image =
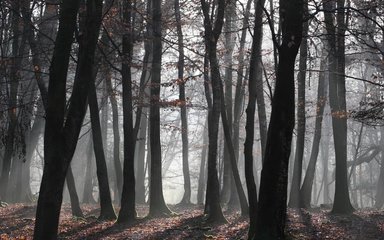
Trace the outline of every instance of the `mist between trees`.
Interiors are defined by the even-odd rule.
[[[383,112],[384,6],[383,1],[343,0],[312,1],[302,0],[281,1],[249,0],[154,1],[87,0],[47,1],[3,0],[0,4],[1,31],[0,88],[0,204],[24,202],[37,204],[34,239],[55,239],[58,233],[59,215],[62,202],[71,202],[73,216],[83,217],[81,203],[100,204],[100,220],[117,220],[116,224],[136,221],[136,204],[149,204],[149,217],[159,217],[173,215],[166,204],[203,205],[207,223],[224,223],[223,207],[240,209],[242,215],[249,216],[249,239],[283,239],[287,208],[307,208],[332,206],[331,213],[348,214],[359,208],[382,208],[384,201],[384,116]]]

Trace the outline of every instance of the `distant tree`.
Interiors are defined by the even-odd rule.
[[[383,207],[384,203],[384,151],[381,151],[381,163],[378,181],[377,186],[375,202],[375,208],[379,209]],[[380,145],[383,146],[384,144],[384,127],[381,127],[380,133],[381,131],[380,141]]]
[[[301,207],[309,208],[311,203],[312,189],[314,182],[316,166],[320,148],[320,144],[322,128],[323,115],[325,106],[327,101],[326,92],[327,92],[325,88],[327,79],[326,77],[327,73],[325,68],[328,62],[327,57],[327,51],[323,50],[322,57],[320,65],[320,71],[318,81],[318,83],[316,109],[315,132],[314,133],[312,145],[311,152],[307,169],[302,185],[300,189],[300,203]]]
[[[202,204],[204,203],[204,193],[206,185],[206,163],[207,159],[208,141],[208,133],[207,135],[205,130],[204,132],[202,145],[203,143],[201,154],[201,159],[199,171],[198,185],[197,196],[197,204],[201,205]],[[207,119],[205,122],[204,127],[204,131],[207,127]]]
[[[182,152],[182,160],[184,183],[184,194],[180,204],[190,204],[191,192],[191,183],[189,169],[189,163],[188,156],[189,152],[188,132],[188,122],[186,102],[185,91],[184,66],[185,66],[184,55],[184,42],[183,37],[181,17],[180,8],[180,4],[179,0],[175,0],[174,4],[176,24],[178,41],[178,50],[179,54],[178,58],[178,74],[179,96],[179,100],[181,104],[180,108],[181,114],[181,118]]]
[[[17,98],[18,94],[21,74],[20,71],[23,57],[22,56],[26,47],[26,39],[24,34],[22,37],[22,32],[19,26],[21,22],[20,16],[16,13],[20,11],[21,5],[21,1],[17,0],[11,2],[11,6],[14,11],[10,17],[11,25],[12,42],[11,51],[11,58],[12,60],[9,73],[9,82],[6,86],[9,94],[8,101],[8,127],[6,131],[4,154],[2,158],[2,168],[0,180],[0,197],[4,200],[8,200],[7,192],[8,193],[12,161],[17,161],[15,156],[16,156],[15,152],[16,148],[15,144],[16,140],[16,133],[18,122],[17,116],[18,114],[18,107],[17,109],[18,102]]]

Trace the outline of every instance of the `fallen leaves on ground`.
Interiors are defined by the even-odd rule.
[[[168,239],[172,240],[185,239],[197,240],[204,239],[247,239],[248,221],[247,217],[242,217],[238,211],[225,211],[224,213],[229,223],[218,225],[209,225],[204,223],[203,207],[194,205],[186,206],[173,206],[169,207],[176,213],[170,217],[158,218],[144,218],[148,212],[148,208],[145,204],[137,206],[139,219],[133,223],[116,225],[114,221],[97,221],[98,212],[98,205],[83,204],[82,209],[86,218],[72,218],[70,204],[64,204],[60,216],[59,239],[122,239],[147,240]],[[302,240],[313,239],[328,239],[332,240],[341,239],[384,239],[384,212],[366,209],[358,211],[350,215],[332,215],[326,209],[298,210],[289,209],[286,229],[287,239],[298,239]],[[34,221],[36,207],[32,205],[20,204],[11,204],[6,207],[0,209],[0,240],[16,239],[21,240],[31,239],[33,234]]]

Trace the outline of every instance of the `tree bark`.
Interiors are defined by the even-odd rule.
[[[345,43],[344,36],[346,28],[345,23],[344,0],[337,0],[336,21],[336,26],[333,22],[333,17],[331,11],[334,11],[334,1],[330,2],[324,2],[326,28],[328,36],[328,43],[330,47],[330,66],[329,95],[332,118],[333,135],[335,148],[336,169],[335,190],[334,205],[333,203],[332,213],[350,213],[354,211],[350,201],[348,188],[347,171],[347,123],[346,102],[345,95],[346,91],[345,86]]]
[[[313,182],[315,177],[316,164],[317,162],[319,151],[321,136],[322,124],[324,109],[326,103],[326,99],[325,81],[328,79],[325,77],[326,71],[325,73],[326,57],[324,53],[321,55],[324,57],[321,61],[320,66],[320,71],[318,84],[316,110],[315,130],[313,138],[312,147],[310,158],[307,169],[302,186],[300,190],[300,206],[306,208],[310,208]]]
[[[206,206],[208,215],[206,220],[209,222],[226,222],[225,218],[224,218],[220,204],[220,200],[219,183],[217,173],[217,152],[218,128],[222,104],[221,102],[222,96],[220,70],[218,63],[217,52],[217,43],[223,27],[225,7],[225,1],[221,0],[217,1],[217,13],[215,22],[212,24],[211,18],[209,14],[210,10],[210,6],[205,0],[201,0],[201,2],[204,18],[205,44],[210,66],[212,94],[212,103],[211,107],[208,107],[208,134],[209,138],[208,161],[208,172],[207,187]]]
[[[308,26],[309,24],[307,20],[303,24],[303,39],[300,47],[299,62],[299,71],[297,79],[298,85],[297,108],[297,131],[296,144],[294,165],[292,182],[288,206],[292,208],[299,208],[301,205],[300,199],[301,200],[299,192],[302,180],[303,157],[304,153],[305,137],[305,129],[306,125],[305,108],[306,103],[305,94],[305,87],[307,64],[307,51],[308,43],[307,45]],[[308,5],[307,1],[304,1],[304,9],[303,11],[304,15],[308,16]]]
[[[71,167],[72,166],[69,166],[67,171],[66,180],[69,193],[70,197],[71,204],[72,216],[77,217],[83,218],[84,216],[80,207],[79,199],[77,194],[75,185],[75,181]]]
[[[95,155],[96,163],[96,173],[98,181],[99,186],[100,204],[101,209],[100,214],[98,220],[112,220],[117,219],[113,207],[110,192],[109,182],[107,168],[104,151],[100,121],[98,104],[97,100],[96,87],[94,82],[92,82],[89,87],[89,95],[88,97],[92,130],[93,146]]]
[[[228,124],[230,127],[229,131],[232,139],[233,129],[233,116],[232,98],[233,94],[232,87],[233,73],[232,75],[233,55],[234,45],[235,43],[233,30],[234,28],[233,18],[236,13],[235,5],[233,1],[228,1],[226,6],[224,20],[225,18],[224,29],[224,36],[225,46],[224,63],[225,67],[224,80],[224,92],[223,90],[225,105],[226,109],[225,110],[227,117]],[[224,165],[223,182],[221,197],[222,202],[226,203],[230,206],[232,206],[239,202],[236,194],[232,194],[236,191],[236,187],[232,188],[234,184],[232,175],[231,164],[229,157],[227,145],[225,143],[224,148],[224,156],[223,161]],[[235,202],[230,202],[231,200]]]
[[[125,1],[123,7],[123,23],[127,29],[123,36],[123,46],[122,52],[123,56],[122,73],[123,97],[123,117],[124,139],[124,157],[123,180],[124,178],[121,205],[121,209],[119,213],[118,223],[130,222],[136,219],[135,200],[135,183],[134,160],[136,137],[137,134],[134,134],[133,123],[132,79],[131,78],[131,66],[133,50],[133,43],[132,10],[132,1]]]
[[[94,63],[94,55],[100,28],[102,8],[102,1],[98,0],[91,0],[87,1],[87,18],[86,22],[87,26],[79,44],[79,54],[77,71],[68,113],[64,121],[66,101],[66,80],[73,35],[76,25],[77,14],[79,6],[79,1],[70,0],[60,4],[60,21],[50,70],[48,94],[48,107],[46,113],[46,121],[44,143],[44,167],[42,180],[36,213],[36,218],[34,234],[34,239],[57,239],[57,234],[60,210],[62,201],[62,194],[66,173],[74,152],[86,110],[86,103],[89,85],[92,81],[92,71]]]
[[[262,80],[260,86],[261,74],[261,68],[260,64],[261,58],[262,32],[262,9],[266,1],[262,0],[255,5],[255,22],[251,56],[250,61],[248,87],[249,95],[246,113],[246,134],[244,146],[244,162],[245,176],[248,194],[250,221],[250,227],[248,233],[249,239],[254,236],[256,228],[257,206],[257,188],[255,183],[253,162],[254,162],[253,156],[254,126],[257,94],[261,92],[256,89],[262,88]],[[260,125],[260,135],[262,139],[263,129]],[[264,120],[259,119],[259,124]],[[263,94],[260,98],[264,99]],[[258,112],[262,111],[260,108]],[[262,150],[263,148],[263,141],[262,143]]]
[[[112,79],[111,74],[109,69],[107,70],[106,71],[106,80],[105,78],[108,93],[111,104],[112,110],[112,116],[113,138],[113,162],[115,171],[116,179],[116,183],[118,196],[121,196],[122,188],[123,176],[121,163],[120,158],[120,139],[119,124],[118,107],[116,98],[116,94],[112,87]]]
[[[179,91],[179,95],[181,118],[182,152],[182,160],[184,183],[184,194],[180,204],[190,204],[191,192],[191,183],[189,169],[189,164],[188,155],[189,151],[188,134],[188,123],[186,102],[185,91],[184,66],[184,44],[181,19],[180,8],[180,4],[179,0],[175,0],[174,4],[178,41],[178,50],[179,54],[178,59],[178,77]]]
[[[153,54],[151,84],[151,94],[150,119],[149,126],[151,155],[150,188],[149,199],[150,203],[149,216],[153,217],[167,215],[171,213],[166,204],[164,199],[162,185],[162,175],[161,152],[160,129],[160,94],[161,72],[162,45],[161,40],[162,33],[161,22],[161,2],[156,0],[152,0],[152,16],[153,44]]]
[[[275,90],[272,101],[272,110],[270,123],[268,133],[264,163],[261,175],[260,193],[256,223],[256,229],[254,239],[284,239],[284,231],[286,219],[287,182],[288,164],[291,147],[292,135],[295,120],[294,81],[294,70],[295,60],[300,44],[302,36],[303,6],[303,0],[296,0],[288,2],[280,0],[280,18],[283,19],[282,23],[282,42],[279,48],[279,62],[276,80]]]

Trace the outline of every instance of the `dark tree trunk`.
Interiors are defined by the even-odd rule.
[[[179,0],[175,0],[174,6],[175,12],[175,17],[177,26],[178,44],[179,59],[178,60],[178,73],[179,95],[179,100],[181,104],[180,110],[181,112],[181,124],[182,146],[182,160],[184,183],[184,194],[180,204],[190,204],[191,192],[191,185],[189,169],[188,152],[189,152],[188,145],[188,130],[187,111],[185,93],[184,65],[184,47],[182,27],[180,11],[180,5]]]
[[[72,214],[74,217],[79,217],[83,218],[84,216],[80,207],[79,199],[76,190],[75,181],[71,167],[72,166],[69,166],[67,171],[66,180],[69,193],[70,197],[71,204]]]
[[[218,129],[222,103],[221,104],[222,96],[222,90],[220,72],[217,56],[217,42],[222,30],[225,8],[225,1],[219,0],[217,4],[217,15],[213,26],[212,23],[210,14],[210,6],[205,0],[201,0],[201,2],[204,18],[205,40],[205,44],[210,66],[212,93],[213,96],[211,108],[208,104],[208,134],[209,138],[208,161],[208,174],[207,185],[206,206],[207,214],[208,212],[207,222],[225,222],[225,221],[220,204],[220,200],[219,183],[217,173],[217,153]]]
[[[123,36],[122,49],[123,58],[122,71],[123,102],[123,117],[124,139],[124,157],[123,180],[124,178],[121,205],[121,209],[119,213],[118,223],[129,222],[135,220],[136,216],[135,203],[135,185],[134,164],[134,160],[136,137],[137,134],[134,134],[133,123],[133,112],[131,67],[133,47],[132,9],[132,1],[125,1],[123,7],[123,22],[127,29]]]
[[[162,45],[161,40],[162,33],[161,22],[161,2],[156,0],[152,0],[152,19],[153,41],[153,57],[151,75],[151,97],[149,129],[150,137],[151,164],[150,179],[150,193],[149,199],[150,203],[149,216],[153,217],[167,215],[171,213],[166,204],[164,199],[162,185],[162,173],[161,152],[160,129],[160,94],[161,72]]]
[[[256,228],[257,204],[257,188],[254,177],[253,154],[254,130],[255,115],[257,95],[261,92],[256,89],[263,87],[261,75],[262,75],[260,63],[261,59],[262,31],[262,9],[264,6],[265,1],[263,0],[256,4],[254,32],[250,62],[249,75],[248,88],[249,94],[248,103],[246,111],[246,134],[244,146],[244,162],[245,176],[248,194],[249,210],[250,218],[249,239],[254,235]],[[260,135],[263,139],[263,129],[260,125]],[[264,120],[259,119],[259,124]],[[264,100],[264,96],[259,97]],[[258,112],[262,111],[260,108]],[[262,150],[263,148],[263,141],[262,143]]]
[[[207,121],[206,123],[208,128],[208,135],[207,133],[208,140],[207,138],[208,144],[207,149],[209,150],[210,147],[209,136],[210,123],[212,107],[212,95],[210,87],[209,66],[208,53],[205,53],[204,58],[204,68],[203,72],[204,78],[204,88],[205,96],[208,108]],[[210,202],[209,197],[213,194],[207,191],[206,191],[205,194],[205,201],[204,214],[208,214],[209,212],[209,208],[208,203]],[[204,181],[206,181],[206,190],[207,190],[209,185],[208,178],[209,171],[208,168],[209,155],[207,155],[207,173],[206,180],[204,178]],[[208,153],[205,154],[209,154],[209,152]]]
[[[99,186],[100,204],[101,209],[100,212],[99,220],[112,220],[117,219],[113,207],[110,192],[109,182],[107,168],[104,151],[100,121],[98,104],[97,100],[96,87],[94,82],[92,82],[89,87],[89,95],[88,97],[92,130],[93,146],[95,155],[96,163],[96,173],[98,181]]]
[[[324,2],[325,16],[325,21],[328,38],[328,43],[330,47],[330,64],[329,95],[332,118],[333,135],[335,148],[336,169],[335,182],[335,194],[332,212],[335,213],[350,213],[354,210],[351,204],[349,196],[347,174],[347,124],[346,101],[345,96],[346,92],[345,85],[345,45],[344,36],[346,28],[344,8],[344,0],[337,0],[336,23],[334,24],[331,11],[335,10],[334,2]]]
[[[42,64],[40,53],[41,54],[38,50],[37,42],[34,37],[34,27],[31,21],[31,16],[29,8],[29,1],[25,1],[26,5],[22,7],[23,18],[26,28],[25,33],[29,43],[31,49],[32,55],[32,61],[35,78],[39,88],[43,105],[46,111],[47,105],[48,90],[42,75],[42,67],[47,67]],[[83,217],[83,214],[80,208],[80,205],[72,172],[72,171],[69,167],[67,175],[67,184],[71,201],[72,212],[73,216],[78,217]],[[45,24],[41,30],[40,34],[47,34],[48,31]],[[49,8],[45,12],[45,14],[48,14]],[[50,35],[55,35],[51,33],[48,33]]]
[[[79,1],[71,1],[64,1],[60,6],[60,22],[58,31],[50,70],[48,96],[48,107],[46,113],[46,121],[44,143],[44,167],[37,208],[34,235],[34,239],[57,239],[57,234],[60,210],[62,201],[62,195],[66,173],[74,152],[86,110],[86,103],[89,85],[92,81],[92,70],[94,66],[94,55],[100,28],[102,9],[102,1],[98,0],[91,0],[87,1],[87,14],[86,27],[83,35],[79,43],[79,53],[77,70],[68,113],[65,121],[66,91],[66,80],[73,35],[76,25],[77,14],[79,6]]]
[[[304,153],[306,120],[305,113],[305,106],[306,102],[305,97],[305,87],[307,64],[307,49],[308,21],[303,22],[303,39],[300,47],[299,62],[299,71],[297,79],[298,85],[297,108],[297,131],[296,144],[294,165],[292,181],[291,189],[290,193],[288,206],[292,208],[298,208],[301,206],[299,193],[302,179],[303,157]],[[308,10],[308,6],[307,1],[304,1],[304,14],[307,15]]]
[[[313,182],[315,177],[315,173],[319,150],[321,137],[322,124],[324,109],[326,102],[326,96],[325,83],[326,79],[325,74],[325,66],[327,61],[324,50],[322,56],[325,57],[321,60],[319,77],[318,84],[317,96],[316,111],[315,130],[313,138],[311,153],[307,169],[302,186],[300,190],[300,206],[306,208],[310,208]]]
[[[279,48],[279,62],[276,80],[275,92],[272,101],[272,110],[270,123],[268,133],[264,163],[261,175],[260,192],[256,225],[256,229],[254,239],[284,239],[284,231],[286,219],[287,182],[288,166],[293,130],[295,121],[294,80],[294,70],[295,60],[300,44],[302,36],[303,12],[303,0],[296,0],[288,2],[280,0],[280,18],[285,19],[282,22],[282,42]]]
[[[241,214],[244,216],[249,214],[248,206],[247,201],[241,182],[240,177],[237,166],[237,161],[235,158],[235,154],[232,141],[230,130],[230,125],[229,125],[225,109],[224,97],[223,88],[221,81],[220,80],[219,85],[221,93],[220,98],[221,96],[221,115],[223,128],[225,137],[225,142],[228,150],[230,165],[231,163],[231,169],[236,187],[237,193],[239,198],[241,210]]]

